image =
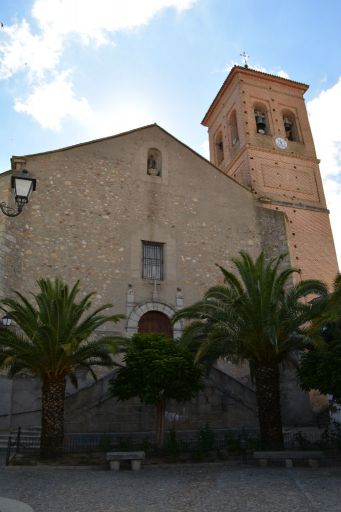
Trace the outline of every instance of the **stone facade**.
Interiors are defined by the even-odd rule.
[[[42,277],[60,277],[70,284],[80,278],[82,293],[95,291],[94,304],[113,303],[113,313],[124,313],[126,318],[107,330],[129,336],[138,331],[142,319],[151,312],[169,319],[176,311],[200,299],[207,288],[222,281],[215,263],[231,269],[231,259],[244,249],[255,256],[263,249],[269,257],[288,252],[287,262],[300,267],[304,277],[321,277],[330,282],[337,269],[332,237],[314,148],[302,98],[306,86],[241,68],[232,70],[204,120],[209,127],[212,164],[157,125],[152,125],[115,136],[48,152],[11,158],[13,174],[25,168],[37,179],[37,187],[29,204],[20,216],[9,220],[2,216],[0,222],[1,250],[0,295],[7,296],[15,289],[25,294],[35,290],[36,280]],[[180,428],[195,428],[209,421],[215,428],[256,426],[254,393],[247,366],[238,367],[221,362],[206,389],[190,404],[171,405],[170,414],[181,416]],[[129,420],[129,430],[150,429],[152,420],[150,411],[136,402],[124,405],[109,401],[106,393],[107,377],[102,372],[100,384],[93,386],[85,379],[78,394],[70,393],[66,409],[67,430],[121,430]],[[36,382],[27,385],[32,391],[30,399],[20,400],[20,381],[12,387],[2,378],[1,385],[4,389],[0,426],[37,423],[40,413],[35,409],[27,410],[25,405],[40,401]],[[314,422],[306,395],[299,391],[291,376],[283,376],[286,393],[283,404],[284,422],[306,424]],[[295,137],[300,137],[300,141],[291,141],[287,152],[274,145],[275,135],[285,137],[275,111],[282,104],[296,113]],[[157,275],[154,267],[145,272],[145,244],[154,244],[162,254],[162,275]],[[254,133],[254,103],[261,109],[263,104],[268,105],[265,115],[271,135]],[[9,172],[0,177],[1,200],[9,200]],[[173,338],[180,338],[183,326],[179,321],[173,328]]]
[[[37,189],[29,205],[20,216],[7,223],[8,231],[3,243],[5,250],[2,294],[8,294],[12,288],[27,293],[34,289],[36,279],[42,276],[51,277],[58,275],[69,282],[80,278],[84,292],[95,290],[97,303],[113,302],[117,313],[126,313],[128,308],[144,305],[151,302],[155,293],[153,281],[142,279],[142,241],[164,243],[164,279],[156,283],[158,302],[174,310],[177,306],[177,293],[180,288],[185,306],[192,303],[214,282],[221,277],[215,263],[230,266],[230,258],[243,249],[256,255],[262,246],[256,213],[257,207],[250,192],[225,176],[222,172],[157,126],[153,125],[129,133],[52,152],[24,157],[24,166],[37,180]],[[152,176],[147,173],[147,155],[150,147],[157,147],[162,154],[162,176]],[[128,303],[128,285],[134,296],[133,303]],[[125,321],[118,326],[118,330],[125,331]],[[8,178],[2,177],[3,182],[7,184]]]

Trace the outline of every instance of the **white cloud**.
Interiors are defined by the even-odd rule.
[[[307,107],[317,152],[317,156],[321,159],[320,169],[323,180],[327,203],[331,213],[331,221],[338,258],[341,264],[341,126],[340,122],[341,116],[341,76],[337,83],[330,88],[323,91],[315,98],[307,103]]]
[[[290,78],[288,73],[286,72],[287,71],[281,70],[276,73],[279,77],[281,77],[287,79],[289,79]]]
[[[276,75],[282,78],[290,79],[289,75],[286,71],[282,69],[278,70],[269,70],[259,64],[251,64],[248,61],[248,65],[250,69],[273,75]],[[235,65],[240,66],[244,66],[244,59],[242,63],[234,61],[230,61],[230,63],[226,65],[222,71],[225,73],[229,73],[231,70]]]
[[[54,78],[53,80],[34,86],[32,93],[23,101],[17,99],[15,102],[15,110],[30,115],[45,128],[56,130],[60,130],[62,120],[68,116],[83,121],[92,114],[87,101],[84,97],[77,100],[72,83],[69,79],[69,73],[65,71]]]
[[[330,217],[332,229],[334,237],[335,246],[338,258],[339,264],[341,264],[341,226],[340,222],[341,216],[341,184],[336,182],[334,179],[328,178],[323,180],[324,185],[324,189],[328,206],[330,210]],[[341,169],[340,171],[340,179],[341,177]]]
[[[7,78],[21,69],[25,69],[38,74],[44,71],[54,69],[60,62],[65,45],[72,38],[78,37],[80,44],[102,44],[109,43],[116,32],[132,29],[147,24],[161,10],[167,8],[174,8],[179,12],[191,8],[197,0],[128,0],[124,1],[112,0],[49,0],[35,0],[31,13],[34,21],[39,27],[35,34],[32,27],[26,19],[4,28],[2,32],[4,41],[0,44],[0,62],[1,78]]]
[[[288,79],[290,78],[288,73],[284,70],[282,69],[278,70],[274,69],[269,70],[258,64],[256,64],[253,66],[251,66],[253,70],[254,69],[261,72],[273,75],[276,75],[282,78]]]
[[[36,0],[32,12],[43,32],[52,31],[60,35],[77,34],[87,43],[91,41],[101,44],[107,41],[107,35],[122,30],[131,29],[148,23],[159,10],[170,7],[182,11],[191,7],[197,0],[127,0],[123,1],[103,0],[62,0]]]
[[[71,41],[83,45],[93,44],[97,45],[112,44],[114,34],[123,30],[130,30],[151,22],[152,18],[163,9],[172,8],[180,12],[192,7],[197,0],[95,0],[35,0],[31,13],[33,21],[32,25],[25,19],[10,26],[4,27],[0,44],[0,79],[7,79],[19,72],[26,73],[28,90],[26,99],[16,100],[15,105],[16,110],[33,116],[43,126],[57,130],[66,114],[66,110],[61,103],[58,96],[50,101],[54,94],[66,93],[65,104],[69,106],[68,116],[81,118],[88,107],[84,98],[77,99],[71,80],[71,74],[61,67],[63,54],[66,46]],[[57,73],[62,75],[56,80]],[[60,114],[57,105],[61,106]]]
[[[40,34],[36,35],[32,33],[31,28],[27,21],[23,20],[21,23],[17,23],[9,27],[4,27],[4,32],[5,36],[4,40],[0,45],[0,73],[1,79],[8,78],[20,71],[27,71],[31,78],[36,77],[40,77],[44,71],[52,70],[58,65],[62,50],[62,44],[60,39],[53,33]]]
[[[322,160],[322,168],[325,175],[335,174],[339,174],[341,170],[338,161],[340,157],[341,129],[340,119],[341,117],[341,77],[338,82],[331,88],[321,92],[319,96],[308,102],[307,106],[315,141],[319,156]]]

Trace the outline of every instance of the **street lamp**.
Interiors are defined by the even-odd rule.
[[[11,184],[15,200],[16,205],[16,209],[8,205],[4,202],[0,202],[0,208],[2,212],[7,216],[12,217],[16,217],[22,212],[24,205],[28,203],[32,193],[36,188],[36,179],[30,176],[27,170],[22,170],[22,172],[11,177]]]

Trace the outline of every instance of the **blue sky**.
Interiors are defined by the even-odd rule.
[[[339,258],[341,262],[341,68],[340,48],[341,3],[333,0],[324,3],[318,0],[289,0],[282,2],[261,0],[114,0],[1,0],[0,19],[4,26],[0,30],[0,171],[8,170],[10,156],[43,151],[113,134],[150,123],[156,122],[194,149],[207,156],[207,134],[200,122],[232,64],[241,63],[240,52],[250,53],[249,66],[310,84],[306,99],[325,186]]]

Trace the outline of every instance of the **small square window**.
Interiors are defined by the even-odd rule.
[[[164,244],[154,242],[142,241],[143,252],[142,271],[142,278],[152,280],[163,280],[163,275],[164,271],[163,266],[163,250]]]

